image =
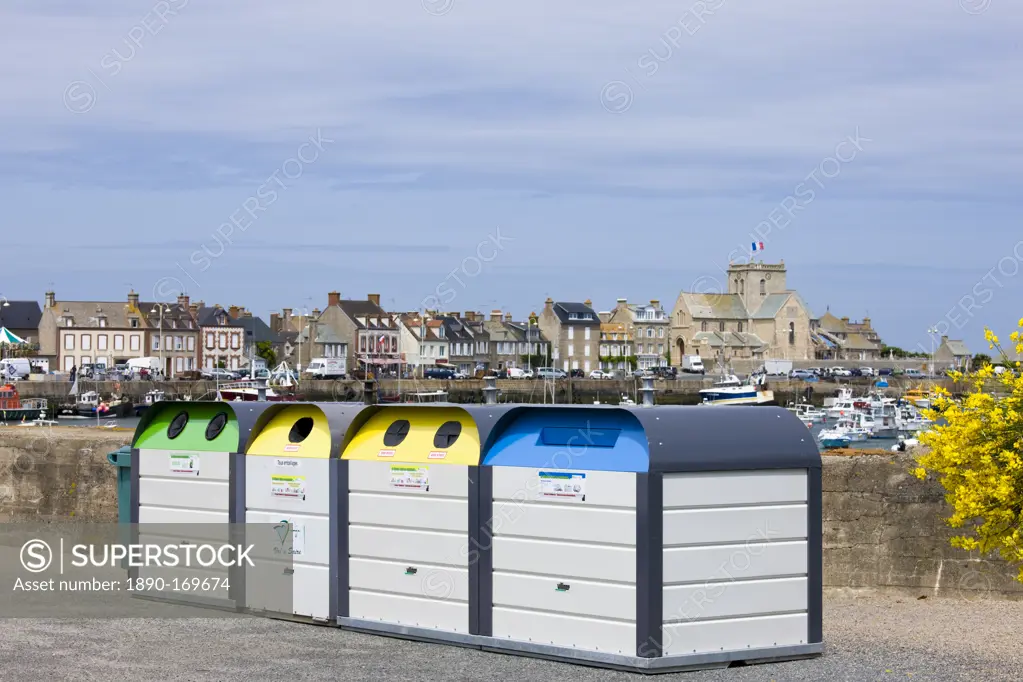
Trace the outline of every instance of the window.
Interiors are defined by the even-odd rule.
[[[789,344],[794,346],[795,342],[795,334],[794,323],[790,321],[789,326]]]
[[[760,295],[762,296],[766,295],[766,280],[761,278],[760,283]]]
[[[177,352],[183,350],[183,337],[179,336],[174,336],[174,348]]]
[[[101,327],[105,327],[107,326],[107,322],[106,318],[102,317],[101,316],[98,320],[98,326]]]
[[[741,334],[744,330],[744,325],[742,321],[737,322],[737,331]]]
[[[205,348],[211,349],[215,347],[215,338],[213,332],[207,332],[205,336]]]
[[[568,334],[567,338],[570,340],[574,340],[574,327],[569,326],[571,327],[568,327]]]
[[[744,280],[740,279],[739,282],[739,291],[740,295],[744,295]]]
[[[589,360],[584,363],[584,372],[589,373],[591,368],[591,364]]]
[[[183,358],[177,357],[175,360],[175,367],[177,372],[183,372],[184,368]]]
[[[130,327],[133,328],[138,328],[139,326],[139,322],[138,318],[134,317],[130,318]]]
[[[108,349],[108,335],[102,334],[97,336],[97,349],[100,350],[104,350],[104,351]]]
[[[114,334],[114,351],[124,351],[124,336],[121,334]]]
[[[701,322],[701,331],[705,331],[704,332],[708,331],[708,325],[706,321]]]
[[[194,359],[190,357],[185,359],[186,361],[186,370],[189,371],[194,369]]]
[[[91,350],[91,343],[92,339],[91,335],[87,334],[82,334],[81,341],[81,350]]]
[[[160,350],[160,344],[161,342],[160,335],[154,335],[152,338],[152,350]]]
[[[662,355],[663,355],[664,351],[664,345],[662,344],[658,344],[658,353]]]
[[[589,346],[588,344],[584,346],[584,356],[589,357],[590,355],[590,344]]]
[[[723,321],[719,322],[719,330],[720,332],[724,332],[725,330],[725,323],[726,322]]]
[[[591,329],[587,326],[584,330],[584,340],[590,340],[591,333]]]
[[[64,350],[75,350],[75,339],[73,334],[67,333],[64,337]]]
[[[87,355],[86,356],[82,356],[81,361],[82,365],[91,364],[92,364],[92,357]]]
[[[579,364],[578,361],[572,361],[572,369],[577,369],[579,368]]]
[[[240,339],[239,334],[233,333],[231,336],[231,348],[237,350],[240,346]]]
[[[647,331],[647,337],[649,338],[653,338],[654,336],[654,329],[652,328],[648,328]]]
[[[195,339],[192,335],[187,338],[187,350],[191,352],[195,350]]]
[[[568,353],[569,357],[574,356],[574,344],[569,344],[568,349]]]
[[[664,328],[662,327],[658,329],[658,338],[664,338]]]
[[[75,358],[72,356],[64,356],[64,371],[70,371],[75,364]]]
[[[141,335],[137,334],[132,334],[129,341],[131,351],[139,351],[141,347]]]
[[[218,345],[220,349],[227,349],[227,334],[222,332],[218,336]]]

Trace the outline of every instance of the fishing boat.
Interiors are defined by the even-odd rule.
[[[256,380],[230,382],[221,385],[218,392],[219,400],[228,401],[256,401],[263,400],[271,402],[292,401],[296,399],[294,395],[278,393],[264,381]]]
[[[851,397],[846,398],[838,398],[826,411],[826,417],[833,419],[837,419],[845,417],[855,413],[859,409],[856,404],[858,401]]]
[[[919,409],[927,409],[931,407],[932,401],[930,393],[925,389],[918,387],[906,391],[903,397],[907,401]]]
[[[801,403],[787,408],[791,411],[802,421],[810,423],[818,423],[826,420],[826,413],[809,403]]]
[[[147,392],[144,397],[144,403],[134,406],[135,416],[140,416],[143,414],[154,404],[165,399],[165,392],[161,390],[155,389]]]
[[[699,391],[703,400],[702,405],[765,405],[774,403],[773,391],[765,390],[763,385],[764,375],[753,375],[745,382],[740,381],[735,375],[730,374],[725,376],[711,387]]]
[[[128,416],[133,413],[133,407],[131,401],[123,397],[106,401],[102,400],[96,391],[88,391],[80,395],[75,407],[78,416],[92,418],[111,418]]]
[[[832,427],[821,431],[818,435],[818,440],[823,447],[827,448],[844,447],[854,442],[860,442],[868,440],[871,436],[871,432],[867,429],[860,426],[851,418],[842,418]]]
[[[47,401],[43,399],[29,399],[21,400],[15,384],[9,383],[0,387],[0,421],[17,421],[34,420],[44,417],[47,412]]]

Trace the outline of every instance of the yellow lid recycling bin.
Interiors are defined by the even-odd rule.
[[[346,528],[342,560],[347,562],[347,584],[342,596],[340,624],[353,628],[414,635],[428,639],[450,633],[467,635],[472,629],[470,607],[475,582],[470,576],[469,525],[475,509],[475,483],[480,457],[480,435],[469,409],[439,403],[435,405],[379,406],[367,408],[353,425],[343,453],[347,483],[346,505],[342,510]]]
[[[244,466],[245,522],[249,528],[256,524],[273,526],[276,534],[273,543],[252,569],[267,580],[253,579],[251,574],[246,581],[245,605],[248,610],[265,612],[276,617],[305,619],[336,625],[338,590],[338,549],[339,461],[340,447],[350,422],[363,409],[361,405],[322,403],[278,403],[264,412],[253,429],[246,449]]]

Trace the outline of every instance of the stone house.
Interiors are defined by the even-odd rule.
[[[452,368],[469,376],[475,374],[477,361],[475,338],[467,321],[462,319],[458,312],[441,314],[440,319],[445,326],[444,334],[448,341],[449,353],[448,360]]]
[[[970,368],[972,360],[972,355],[962,340],[951,340],[946,336],[942,336],[940,346],[933,352],[934,369],[938,371],[948,369],[965,370]]]
[[[200,365],[200,337],[199,326],[191,311],[188,295],[180,295],[174,304],[151,302],[139,302],[139,307],[146,320],[147,331],[145,345],[150,356],[160,358],[163,364],[164,377],[173,378],[184,372],[196,370]]]
[[[702,293],[680,292],[671,315],[672,363],[680,367],[683,355],[701,355],[708,366],[713,361],[727,364],[731,359],[754,360],[775,359],[808,360],[814,357],[814,348],[811,338],[812,312],[798,293],[787,288],[785,264],[783,260],[779,265],[756,262],[730,265],[728,271],[728,293]]]
[[[670,352],[670,317],[665,312],[658,300],[651,300],[649,304],[629,304],[625,298],[619,298],[616,307],[607,318],[607,322],[624,324],[632,340],[638,369],[646,369],[669,365],[668,358]]]
[[[51,371],[70,371],[72,367],[80,368],[83,364],[104,365],[109,368],[133,358],[145,357],[147,353],[147,321],[139,302],[139,295],[132,290],[125,301],[58,301],[53,290],[45,293],[45,300],[39,324],[40,356],[51,360]]]
[[[401,334],[402,362],[415,374],[421,377],[424,368],[448,365],[448,343],[445,333],[445,326],[442,320],[432,318],[415,311],[398,316],[401,322]]]
[[[599,365],[600,319],[593,309],[591,300],[587,300],[582,303],[570,302],[556,302],[548,297],[538,320],[540,330],[553,346],[553,361],[555,366],[566,371],[577,369],[587,374]]]
[[[862,322],[851,322],[849,317],[839,318],[827,311],[814,326],[813,335],[816,359],[855,361],[868,361],[881,359],[881,351],[883,344],[878,334],[872,327],[870,317],[865,317]]]
[[[242,368],[248,361],[244,350],[245,328],[235,320],[239,309],[235,305],[228,310],[219,305],[208,307],[201,300],[196,306],[194,314],[199,327],[201,340],[200,348],[199,367],[204,370],[210,370],[221,366],[225,369],[234,371]]]
[[[627,359],[635,356],[633,333],[625,322],[602,322],[600,328],[600,346],[599,351],[600,369],[607,371],[613,371],[617,370],[629,372],[632,368]]]

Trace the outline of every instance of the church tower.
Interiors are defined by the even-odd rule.
[[[728,270],[728,287],[729,293],[739,295],[745,307],[751,315],[757,311],[766,297],[771,294],[784,293],[787,289],[786,270],[783,259],[779,264],[766,264],[762,262],[730,263]]]

